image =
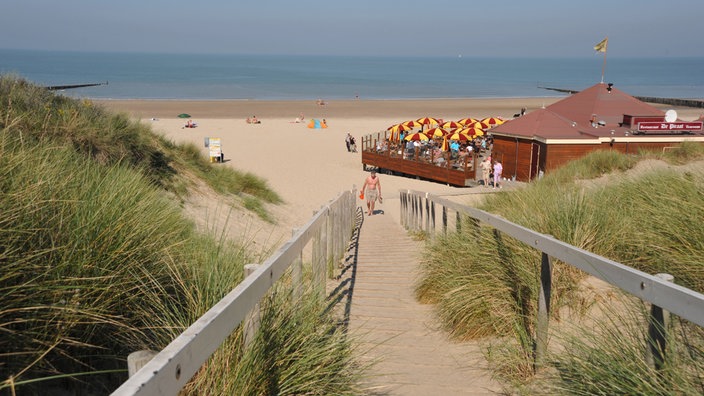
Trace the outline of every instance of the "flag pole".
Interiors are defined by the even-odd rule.
[[[602,68],[601,78],[601,82],[603,85],[604,81],[604,78],[606,62],[606,58],[608,47],[608,37],[606,37],[605,42],[604,51],[604,56]]]

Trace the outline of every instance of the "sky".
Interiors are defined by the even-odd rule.
[[[704,0],[536,0],[532,1],[494,0],[477,1],[469,0],[233,0],[3,0],[0,28],[0,49],[21,49],[120,52],[257,54],[278,54],[426,56],[535,57],[571,57],[596,56],[593,46],[609,36],[608,57],[625,57],[704,56],[701,39],[704,35]]]

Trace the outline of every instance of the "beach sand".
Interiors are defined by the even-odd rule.
[[[451,120],[467,117],[482,118],[490,115],[509,119],[524,106],[529,112],[560,100],[562,96],[550,98],[396,100],[365,100],[329,101],[322,107],[314,101],[267,101],[229,100],[209,101],[152,100],[95,100],[110,110],[127,113],[131,117],[151,125],[154,131],[176,142],[191,142],[201,148],[204,156],[208,153],[203,140],[208,137],[220,137],[226,162],[216,166],[228,166],[252,173],[267,180],[271,188],[281,195],[286,204],[268,207],[277,220],[273,225],[262,222],[249,212],[242,210],[230,212],[225,205],[212,199],[211,195],[193,196],[186,207],[209,228],[225,228],[230,236],[257,243],[263,249],[277,247],[291,236],[291,230],[306,223],[315,211],[343,191],[361,187],[368,173],[362,170],[361,153],[347,153],[344,140],[348,132],[355,137],[359,146],[363,135],[384,130],[395,123],[427,116]],[[461,188],[410,178],[380,174],[384,203],[376,208],[399,220],[399,189],[425,191],[449,197],[459,203],[476,199],[476,194],[490,193],[491,189],[481,187]],[[308,129],[307,122],[312,118],[326,119],[328,129]],[[701,109],[677,109],[682,119],[693,119],[699,116]],[[179,113],[189,113],[197,128],[183,128],[187,120],[176,118]],[[261,124],[247,124],[244,120],[252,115],[261,120]],[[305,123],[292,122],[302,113],[305,117]]]
[[[267,180],[271,188],[281,195],[286,204],[267,207],[278,221],[273,225],[262,222],[249,212],[241,210],[232,212],[223,204],[214,200],[212,195],[193,196],[186,207],[200,223],[211,229],[225,228],[230,236],[245,241],[253,241],[263,249],[277,247],[291,236],[291,230],[306,223],[315,211],[343,191],[361,187],[368,173],[363,171],[360,152],[348,153],[345,144],[346,133],[352,134],[360,147],[362,135],[384,130],[395,123],[427,116],[452,120],[468,117],[498,116],[509,118],[525,106],[529,111],[554,102],[557,98],[539,99],[517,99],[505,99],[329,101],[322,107],[314,101],[205,101],[95,100],[110,110],[127,113],[131,117],[151,125],[154,131],[176,142],[191,142],[201,148],[204,156],[208,153],[203,140],[208,137],[220,137],[226,162],[222,165],[253,173]],[[398,220],[400,207],[398,198],[400,189],[420,190],[448,196],[460,196],[477,192],[477,188],[460,188],[409,178],[380,174],[384,203],[376,208]],[[328,129],[308,129],[307,124],[311,118],[326,119]],[[184,128],[186,121],[176,116],[187,112],[198,126],[194,128]],[[244,119],[255,115],[262,124],[247,124]],[[304,123],[293,122],[302,113],[306,119]]]

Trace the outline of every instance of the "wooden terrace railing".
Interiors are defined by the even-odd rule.
[[[425,232],[431,235],[436,231],[436,219],[440,215],[442,231],[446,233],[453,224],[458,232],[462,229],[462,215],[492,227],[498,232],[502,232],[542,252],[541,267],[541,286],[538,308],[535,339],[535,359],[536,367],[541,366],[547,350],[548,316],[550,303],[552,276],[552,265],[550,259],[554,258],[588,273],[645,301],[652,303],[648,343],[651,362],[657,367],[664,358],[661,354],[665,349],[668,312],[672,313],[699,326],[704,328],[704,295],[673,283],[671,275],[665,274],[651,275],[560,241],[552,237],[521,226],[498,216],[427,193],[408,190],[400,190],[401,222],[406,229]],[[450,211],[454,212],[454,216],[447,216]],[[439,208],[436,214],[436,204]]]
[[[364,168],[368,165],[406,175],[417,176],[426,179],[445,183],[457,186],[470,186],[476,181],[476,170],[478,166],[478,154],[474,153],[470,156],[454,156],[449,152],[443,152],[440,156],[441,160],[438,164],[438,158],[425,146],[418,149],[408,150],[404,147],[405,141],[397,142],[389,142],[390,136],[389,130],[366,135],[361,138],[362,161]]]
[[[177,395],[204,363],[240,324],[245,326],[245,344],[251,337],[251,332],[257,328],[256,319],[243,323],[248,318],[257,318],[256,310],[260,301],[280,277],[291,267],[294,296],[300,296],[303,290],[302,267],[303,252],[311,242],[310,252],[314,286],[324,296],[329,263],[342,259],[355,227],[356,215],[356,192],[354,186],[351,191],[345,191],[314,214],[307,224],[295,231],[293,237],[261,265],[246,265],[245,272],[251,272],[242,282],[161,351],[155,355],[149,351],[139,351],[132,354],[138,358],[145,357],[146,363],[115,391],[112,395]]]

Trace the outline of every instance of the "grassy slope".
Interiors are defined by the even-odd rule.
[[[138,349],[162,349],[166,344],[242,280],[243,265],[252,259],[244,248],[212,236],[199,234],[181,212],[177,197],[186,195],[194,177],[204,179],[224,194],[262,202],[279,202],[280,198],[255,176],[210,166],[192,146],[176,146],[152,134],[148,128],[84,102],[59,97],[16,78],[4,77],[0,79],[0,292],[0,381],[0,390],[11,386],[23,393],[45,393],[48,387],[67,387],[87,392],[107,393],[126,378],[125,356]],[[305,310],[272,297],[263,304],[270,329],[253,350],[270,350],[277,345],[285,354],[247,356],[239,346],[240,332],[235,333],[229,342],[195,379],[200,385],[193,393],[220,393],[222,389],[236,389],[239,394],[262,394],[262,386],[285,393],[350,393],[356,379],[349,353],[328,353],[349,351],[349,341],[338,333],[332,318],[319,313],[323,303],[308,296]],[[317,332],[299,324],[309,321],[316,324]],[[213,382],[211,372],[217,372],[224,383]],[[300,364],[286,363],[301,355]],[[269,377],[265,385],[257,378]]]
[[[699,219],[704,218],[704,167],[700,162],[683,170],[665,168],[647,172],[633,172],[640,160],[662,159],[672,164],[680,164],[704,158],[701,145],[687,145],[665,157],[651,152],[632,157],[612,152],[598,152],[575,162],[518,192],[501,194],[487,201],[482,209],[498,214],[527,227],[650,273],[666,272],[674,275],[678,283],[701,292],[704,287],[704,226]],[[513,384],[522,386],[532,375],[531,356],[538,288],[539,254],[534,250],[488,229],[467,224],[462,234],[431,241],[427,246],[422,278],[416,291],[421,300],[437,303],[437,312],[449,332],[457,338],[503,336],[488,349],[498,373]],[[685,393],[702,386],[702,329],[680,324],[677,329],[688,341],[679,348],[695,351],[677,365],[668,381],[659,383],[640,353],[636,370],[629,371],[622,366],[627,359],[618,352],[633,352],[633,344],[639,346],[644,338],[621,337],[607,325],[591,336],[582,327],[578,336],[564,343],[573,347],[554,359],[560,372],[551,381],[555,389],[569,393],[574,392],[613,394],[622,385],[627,392],[639,393],[646,389],[666,390],[668,386]],[[584,274],[558,262],[554,265],[552,320],[559,322],[563,306],[577,312],[587,312],[594,302],[585,300],[581,284]],[[638,388],[617,379],[627,373],[637,377],[636,383],[648,383],[651,387]],[[567,364],[590,362],[592,370],[582,367],[570,371]],[[585,391],[572,386],[579,384],[593,384]],[[600,359],[584,358],[597,351],[601,352]],[[576,341],[590,339],[589,347]],[[607,315],[616,324],[623,319]]]

